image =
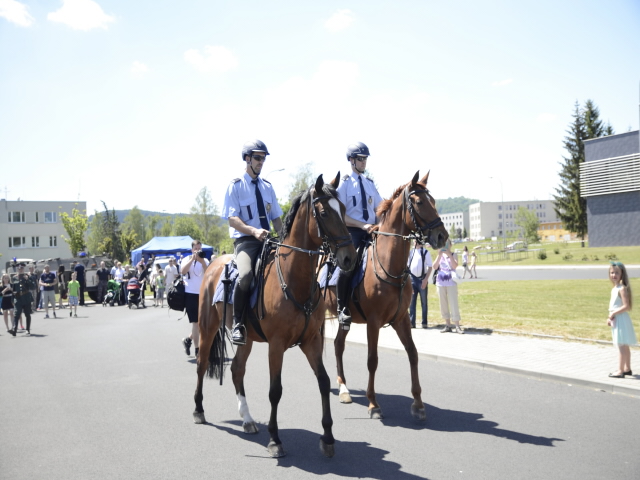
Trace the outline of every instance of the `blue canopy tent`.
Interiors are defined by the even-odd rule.
[[[139,248],[131,251],[132,264],[137,265],[143,257],[146,262],[152,255],[159,256],[173,256],[177,258],[181,256],[187,256],[191,254],[191,246],[193,239],[189,236],[173,236],[171,237],[155,237],[146,244]],[[206,258],[210,259],[213,253],[213,247],[208,245],[202,244],[202,250],[205,254]]]

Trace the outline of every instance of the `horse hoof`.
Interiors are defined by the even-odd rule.
[[[427,417],[426,415],[426,411],[424,407],[417,407],[413,405],[411,407],[411,413],[414,418],[420,421],[425,421]]]
[[[340,403],[349,404],[350,404],[353,402],[352,397],[351,397],[349,392],[342,392],[341,394],[340,392],[339,399]]]
[[[369,409],[368,414],[369,412],[369,417],[372,419],[382,419],[383,417],[382,411],[380,407],[376,407],[376,408]]]
[[[268,445],[267,449],[269,453],[272,458],[278,458],[283,457],[286,455],[283,448],[281,444],[275,444],[274,442],[270,442]]]
[[[322,453],[325,457],[332,458],[335,454],[335,444],[327,444],[321,437],[319,446]]]
[[[205,424],[206,422],[204,412],[195,412],[193,413],[194,419],[194,423],[197,424]]]
[[[257,434],[259,431],[257,424],[254,422],[246,422],[248,423],[243,423],[243,429],[244,433],[249,434]]]

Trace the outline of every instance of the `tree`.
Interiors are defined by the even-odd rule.
[[[291,189],[289,193],[288,202],[290,205],[294,198],[301,193],[302,193],[309,189],[314,182],[313,163],[309,162],[299,167],[297,172],[291,175],[293,180]]]
[[[104,215],[100,212],[94,211],[93,218],[89,222],[87,238],[87,250],[93,255],[104,253],[100,246],[104,241],[105,237],[103,229]]]
[[[103,223],[102,229],[104,238],[100,246],[101,252],[107,253],[110,258],[114,259],[125,259],[125,252],[122,245],[120,224],[114,209],[109,211],[104,201],[102,201],[105,211],[102,217]]]
[[[564,160],[560,173],[561,185],[555,189],[558,195],[554,195],[555,201],[555,210],[567,230],[575,233],[584,240],[588,230],[587,220],[586,201],[581,195],[580,186],[580,164],[585,161],[584,152],[584,140],[614,133],[611,125],[604,126],[599,117],[599,110],[591,100],[587,100],[585,107],[581,109],[577,101],[575,105],[572,123],[569,128],[563,142],[565,148],[569,154]]]
[[[190,236],[194,239],[202,240],[202,232],[200,228],[192,217],[186,216],[181,216],[176,219],[173,226],[173,234],[176,236]]]
[[[145,224],[145,220],[144,216],[137,206],[134,206],[129,212],[124,219],[121,228],[122,233],[125,234],[135,233],[137,239],[141,242],[145,240],[145,230],[146,232]]]
[[[173,218],[169,217],[167,217],[162,221],[162,225],[160,229],[160,236],[171,236],[173,231]]]
[[[514,223],[518,226],[522,228],[525,239],[530,243],[535,243],[539,241],[538,231],[539,227],[539,220],[535,213],[523,207],[519,207],[515,214]]]
[[[137,233],[133,231],[129,231],[127,232],[123,232],[121,235],[122,248],[125,253],[123,259],[126,258],[128,262],[131,258],[130,254],[133,249],[140,245],[138,238]]]
[[[199,239],[204,243],[213,245],[214,241],[213,235],[215,231],[216,224],[219,219],[217,206],[213,202],[210,193],[206,186],[201,189],[196,198],[194,206],[191,207],[190,214],[202,232],[202,237]]]
[[[85,245],[85,240],[84,236],[88,226],[88,219],[86,215],[86,209],[83,214],[77,208],[73,208],[70,216],[67,212],[62,212],[60,215],[61,220],[68,236],[66,238],[63,234],[62,238],[69,244],[69,246],[73,257],[77,256],[78,252],[84,249]]]
[[[449,231],[449,235],[452,239],[457,237],[457,230],[455,224],[452,223],[452,224]]]

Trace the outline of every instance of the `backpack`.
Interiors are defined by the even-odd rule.
[[[169,288],[167,292],[167,302],[170,309],[178,311],[185,311],[185,286],[182,277],[178,277]]]

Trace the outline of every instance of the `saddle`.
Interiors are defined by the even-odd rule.
[[[264,307],[263,303],[265,278],[264,274],[266,267],[274,257],[276,246],[271,242],[265,242],[262,250],[256,261],[254,268],[254,274],[249,291],[250,305],[250,309],[245,309],[245,313],[250,323],[259,335],[266,341],[267,340],[259,324],[259,319],[263,317]],[[239,273],[234,259],[229,264],[229,268],[224,271],[216,287],[212,301],[212,305],[219,302],[224,302],[228,304],[234,304],[234,295],[235,285]],[[226,282],[229,286],[226,299],[224,297],[224,288]],[[257,305],[262,306],[262,312],[255,311]]]

